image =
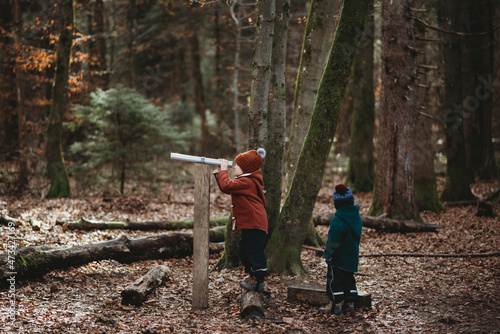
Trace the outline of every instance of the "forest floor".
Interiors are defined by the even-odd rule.
[[[359,274],[357,278],[358,289],[371,293],[373,307],[356,310],[353,314],[325,315],[319,312],[317,306],[287,302],[287,287],[296,282],[325,286],[326,266],[313,250],[302,249],[302,262],[308,273],[305,278],[271,274],[267,281],[264,296],[267,318],[280,319],[279,323],[239,318],[240,288],[238,283],[244,276],[242,269],[211,272],[209,278],[209,309],[197,310],[191,307],[192,257],[143,261],[125,265],[114,260],[94,262],[80,267],[50,272],[40,279],[16,282],[15,298],[18,315],[14,322],[8,321],[10,297],[6,291],[0,291],[0,333],[296,333],[500,333],[500,256],[468,257],[467,254],[499,252],[500,248],[500,218],[476,217],[476,206],[447,207],[440,213],[422,212],[423,221],[443,226],[437,233],[385,233],[363,228]],[[142,194],[105,201],[100,196],[53,200],[0,198],[0,212],[21,219],[22,224],[15,230],[18,246],[34,245],[67,246],[113,239],[124,231],[63,231],[56,221],[70,221],[85,217],[94,219],[139,221],[192,219],[193,183],[167,185],[160,195]],[[138,307],[121,305],[120,290],[158,264],[163,264],[171,268],[171,279],[157,289],[143,305]],[[230,199],[213,188],[211,192],[211,218],[227,216]],[[315,211],[333,212],[331,191],[333,180],[321,188]],[[367,254],[456,254],[462,257],[422,257],[400,256],[366,257]],[[484,183],[473,185],[473,192],[479,196],[492,192],[499,185]],[[356,194],[362,213],[366,213],[371,199],[371,193]],[[34,232],[29,223],[30,219],[43,221],[41,229]],[[159,232],[125,231],[130,238]],[[5,245],[6,227],[0,226],[2,244]],[[327,226],[317,226],[321,235],[326,238]],[[220,254],[214,254],[209,261],[212,267]],[[500,205],[494,211],[500,215]]]

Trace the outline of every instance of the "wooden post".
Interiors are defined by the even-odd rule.
[[[209,229],[210,207],[210,177],[211,171],[209,165],[202,164],[200,165],[195,165],[194,171],[195,177],[194,212],[193,245],[193,277],[192,308],[208,308],[208,278],[209,256]]]

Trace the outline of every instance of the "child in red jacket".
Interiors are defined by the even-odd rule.
[[[234,168],[235,180],[230,180],[228,173],[228,161],[221,158],[221,165],[214,173],[219,189],[223,192],[231,195],[232,207],[232,227],[242,232],[238,249],[239,257],[245,268],[245,272],[250,275],[247,279],[240,281],[240,285],[243,289],[264,291],[264,277],[268,274],[266,257],[264,252],[268,225],[267,216],[265,208],[266,202],[264,194],[264,186],[261,167],[266,153],[262,147],[257,150],[252,150],[239,154],[235,159],[236,166]]]

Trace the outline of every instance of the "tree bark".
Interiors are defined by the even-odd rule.
[[[443,57],[445,60],[443,64],[443,69],[445,80],[445,93],[443,105],[443,119],[445,123],[446,149],[447,162],[446,169],[446,177],[444,189],[441,195],[441,201],[455,201],[472,200],[474,197],[470,189],[470,184],[473,180],[473,176],[471,170],[467,168],[466,159],[465,142],[463,122],[463,94],[461,48],[461,40],[458,35],[451,33],[442,33],[443,47]],[[463,2],[439,1],[440,7],[438,13],[438,19],[443,29],[447,31],[459,31],[461,26],[460,17],[460,13],[463,8]]]
[[[16,100],[18,124],[18,147],[19,151],[18,164],[17,192],[20,196],[28,186],[28,156],[26,120],[24,106],[23,69],[22,71],[21,60],[24,59],[23,54],[22,35],[21,0],[15,0],[15,27],[14,32],[15,50],[17,54],[16,68],[15,72],[16,76]]]
[[[70,197],[70,186],[67,172],[63,156],[61,139],[62,131],[62,124],[64,117],[68,92],[68,84],[73,37],[75,29],[74,18],[74,0],[60,2],[58,7],[60,12],[61,22],[61,31],[59,38],[56,54],[56,71],[52,91],[52,100],[48,122],[45,152],[47,163],[47,173],[51,183],[50,188],[46,196],[47,198],[62,197]]]
[[[276,9],[273,46],[272,50],[270,87],[269,110],[267,118],[267,127],[272,131],[268,131],[267,142],[265,146],[267,154],[262,168],[264,182],[266,189],[266,209],[268,221],[268,231],[270,235],[278,219],[281,206],[281,200],[283,181],[283,169],[286,129],[286,54],[289,18],[290,0],[276,0]]]
[[[415,145],[414,134],[419,106],[417,91],[416,72],[418,67],[415,50],[415,20],[410,17],[410,8],[419,8],[418,0],[407,0],[395,2],[382,7],[382,46],[383,50],[382,89],[380,124],[378,138],[376,173],[373,197],[368,214],[374,216],[378,216],[385,213],[391,218],[402,220],[421,220],[416,203],[414,184],[414,166],[415,160],[414,153]]]
[[[251,291],[243,289],[241,293],[240,316],[241,318],[245,318],[254,316],[259,317],[264,317],[265,313],[265,310],[262,298],[262,293],[255,291]]]
[[[122,301],[120,302],[124,305],[140,305],[147,300],[148,295],[164,283],[170,278],[170,272],[169,268],[163,265],[158,265],[153,268],[146,274],[124,288],[121,293]]]
[[[464,58],[463,71],[463,115],[467,160],[467,165],[481,180],[490,180],[496,177],[496,166],[492,141],[492,97],[495,90],[493,83],[493,47],[494,43],[493,32],[493,6],[491,0],[482,0],[478,3],[469,1],[464,3],[466,7],[462,14],[464,21],[463,27],[469,35],[463,37],[465,46],[462,50]]]
[[[418,113],[415,134],[416,138],[415,145],[415,191],[417,206],[420,211],[428,210],[436,212],[442,210],[443,207],[439,199],[434,164],[434,159],[435,155],[432,143],[432,116],[428,115],[427,110],[432,109],[428,102],[428,88],[429,86],[427,69],[420,65],[426,65],[428,62],[426,55],[424,42],[417,38],[416,42],[418,68],[417,73],[417,93],[419,100],[419,107],[421,112]],[[417,24],[416,28],[419,36],[425,36],[425,27],[421,24]],[[413,15],[418,16],[418,11],[414,11]]]
[[[372,228],[384,232],[406,233],[413,232],[436,232],[443,226],[414,221],[401,221],[388,218],[381,218],[362,215],[361,217],[364,227]],[[313,215],[313,220],[316,225],[329,225],[335,213],[319,213],[315,212]]]
[[[259,1],[257,5],[258,9],[256,26],[256,30],[252,71],[250,105],[248,113],[248,122],[249,120],[248,133],[249,138],[248,143],[249,149],[256,149],[260,147],[266,147],[268,131],[266,122],[269,110],[269,103],[271,62],[275,21],[275,0],[269,0],[267,1]]]
[[[149,259],[163,259],[167,258],[189,256],[193,254],[193,234],[189,232],[169,232],[140,238],[128,239],[124,234],[115,240],[64,248],[48,248],[44,246],[18,248],[13,257],[6,254],[0,254],[0,287],[4,287],[8,283],[6,279],[14,275],[17,280],[40,277],[52,270],[84,265],[90,262],[111,259],[124,263],[129,263]],[[214,253],[222,251],[221,245],[210,244],[210,251]]]
[[[201,68],[198,35],[194,30],[190,39],[191,60],[192,64],[191,70],[193,77],[192,79],[193,83],[196,113],[200,116],[200,134],[201,134],[198,153],[203,156],[208,155],[207,151],[209,147],[208,128],[205,110],[206,109],[205,100],[203,93],[204,92]]]
[[[341,15],[328,61],[319,86],[318,94],[309,128],[298,162],[296,171],[289,191],[286,197],[280,216],[279,223],[275,228],[267,245],[268,263],[271,271],[282,273],[304,274],[300,257],[300,252],[316,199],[323,177],[327,160],[331,147],[343,99],[350,74],[355,51],[363,29],[370,1],[366,0],[355,0],[345,2]]]
[[[287,193],[290,187],[296,168],[298,158],[308,130],[312,113],[317,95],[319,83],[328,58],[328,53],[331,48],[332,40],[334,35],[336,19],[334,17],[340,10],[342,3],[340,0],[333,1],[317,0],[312,0],[310,6],[304,36],[299,67],[297,76],[290,133],[285,166],[285,180]]]
[[[369,192],[373,190],[375,173],[374,167],[375,165],[373,140],[375,125],[375,101],[373,80],[374,66],[374,29],[373,2],[370,7],[370,14],[366,19],[365,30],[362,38],[358,47],[358,51],[354,60],[351,87],[351,91],[353,110],[353,117],[351,125],[349,151],[349,160],[347,171],[346,183],[355,191]]]

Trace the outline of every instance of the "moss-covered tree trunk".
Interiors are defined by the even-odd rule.
[[[70,196],[70,184],[62,152],[61,136],[62,132],[62,124],[65,112],[68,92],[68,84],[72,46],[74,31],[74,5],[73,0],[60,2],[58,6],[61,20],[61,32],[59,37],[56,55],[56,71],[52,91],[52,100],[48,122],[46,147],[45,152],[47,163],[47,173],[51,183],[50,188],[46,196],[47,198],[60,197],[66,197]]]
[[[433,149],[431,128],[432,124],[432,116],[427,113],[431,109],[428,102],[428,75],[424,66],[419,66],[417,73],[417,91],[421,112],[417,115],[417,119],[415,135],[416,136],[415,149],[415,190],[417,205],[420,211],[427,210],[436,212],[442,210],[443,207],[439,199],[434,164],[434,153]],[[423,65],[428,63],[426,56],[424,42],[416,40],[416,48],[419,52],[417,58],[418,64]],[[425,27],[421,24],[417,24],[418,36],[425,36]],[[414,15],[420,15],[416,11]]]
[[[252,68],[251,90],[250,103],[248,114],[248,134],[249,138],[248,141],[249,149],[256,149],[260,147],[265,147],[267,140],[267,134],[268,102],[270,90],[271,59],[272,55],[275,20],[275,0],[258,1],[258,8],[254,49],[254,54]]]
[[[317,95],[319,83],[331,48],[332,38],[334,34],[336,20],[332,17],[339,12],[342,2],[339,0],[312,0],[309,11],[304,36],[298,73],[297,75],[290,133],[285,166],[285,180],[287,189],[290,188],[291,182],[297,166],[297,161],[309,127],[310,121]]]
[[[382,84],[380,122],[378,138],[376,173],[372,202],[367,215],[376,216],[385,213],[391,218],[401,220],[421,220],[416,203],[414,184],[415,148],[415,126],[419,109],[419,102],[417,94],[417,55],[415,51],[415,20],[410,17],[412,8],[420,8],[419,0],[403,0],[382,7]]]
[[[351,82],[351,88],[353,111],[353,117],[351,125],[351,129],[349,149],[349,159],[346,182],[355,191],[373,191],[375,173],[374,166],[375,165],[373,140],[375,125],[375,104],[373,78],[374,64],[374,20],[373,15],[369,15],[366,20],[365,28],[363,36],[358,47],[358,51],[354,61]],[[373,13],[373,3],[370,12]]]
[[[276,9],[273,47],[271,61],[270,93],[269,104],[269,110],[267,120],[268,134],[266,147],[267,153],[263,167],[263,175],[266,192],[266,209],[268,220],[268,230],[270,235],[277,222],[280,212],[283,181],[283,169],[286,127],[286,54],[289,18],[290,0],[276,0]]]
[[[340,111],[351,71],[354,55],[363,30],[370,0],[354,0],[345,2],[327,63],[319,86],[318,93],[309,128],[301,153],[298,159],[297,168],[281,212],[279,222],[272,234],[266,248],[268,256],[268,267],[274,272],[300,274],[304,273],[301,261],[301,250],[314,206],[324,173],[328,156],[331,148]]]
[[[445,123],[446,149],[447,162],[445,187],[441,195],[442,201],[453,201],[470,200],[474,198],[470,188],[470,184],[473,179],[471,170],[467,168],[466,159],[465,142],[463,122],[463,111],[462,107],[463,99],[462,82],[461,39],[457,34],[447,33],[442,33],[443,47],[443,68],[445,80],[445,93],[443,105],[443,119]],[[438,19],[443,29],[451,31],[459,31],[460,27],[460,15],[463,4],[461,2],[439,1],[440,5]]]

